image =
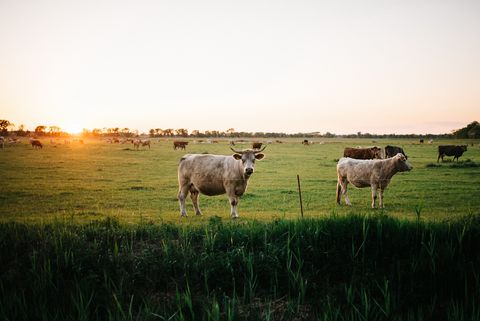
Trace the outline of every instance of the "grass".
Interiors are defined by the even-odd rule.
[[[414,168],[412,172],[396,174],[385,195],[386,210],[370,210],[370,190],[350,188],[349,194],[354,207],[338,206],[334,203],[336,182],[335,165],[345,146],[372,145],[370,140],[332,139],[306,147],[294,140],[268,146],[265,160],[258,163],[246,194],[241,198],[239,209],[241,220],[229,220],[229,205],[225,196],[201,197],[202,217],[195,217],[189,204],[189,218],[179,218],[176,171],[178,159],[186,152],[173,150],[170,142],[156,140],[151,149],[136,151],[125,145],[112,145],[99,141],[87,141],[85,145],[46,146],[43,150],[33,150],[25,145],[9,146],[0,152],[0,320],[339,320],[480,320],[480,256],[478,252],[480,241],[480,174],[478,164],[480,149],[469,147],[466,161],[436,163],[436,146],[416,144],[407,140],[378,141],[377,145],[398,145],[405,149]],[[216,144],[192,144],[187,147],[190,153],[230,154],[226,141]],[[301,177],[305,219],[300,219],[296,174]],[[459,144],[463,141],[444,141],[437,144]]]
[[[226,195],[212,197],[200,196],[200,204],[204,217],[195,217],[189,199],[187,209],[190,215],[186,220],[179,217],[176,170],[178,161],[185,151],[173,150],[171,141],[159,141],[155,139],[151,149],[136,151],[128,145],[108,144],[102,141],[87,141],[85,145],[70,144],[53,147],[47,143],[43,150],[33,150],[25,144],[10,146],[0,151],[0,221],[7,222],[12,221],[29,223],[50,222],[57,220],[84,223],[109,217],[128,223],[140,223],[145,221],[181,223],[187,222],[195,224],[205,222],[214,215],[228,220],[230,209]],[[265,151],[266,159],[257,163],[256,170],[250,181],[246,194],[240,199],[239,210],[241,219],[267,221],[280,218],[297,218],[300,212],[298,199],[296,175],[300,174],[305,217],[322,217],[334,212],[339,214],[358,213],[365,214],[379,212],[370,209],[370,189],[349,188],[353,208],[335,205],[336,160],[343,155],[343,147],[360,145],[365,146],[374,145],[370,140],[354,139],[325,139],[323,144],[304,146],[298,140],[288,140],[282,144],[271,144]],[[422,205],[422,217],[434,220],[442,220],[470,213],[477,213],[480,208],[480,198],[472,196],[480,194],[480,178],[476,160],[480,160],[480,148],[470,147],[464,156],[473,161],[447,162],[432,169],[430,164],[436,164],[436,145],[422,145],[406,140],[379,140],[376,144],[383,147],[388,144],[401,146],[405,149],[414,168],[412,172],[396,174],[385,194],[386,209],[381,212],[399,218],[415,218],[415,206]],[[189,144],[186,153],[202,153],[231,154],[226,140],[217,144]],[[439,141],[438,144],[461,144],[465,141]]]
[[[332,215],[321,219],[279,220],[267,223],[238,221],[225,223],[215,216],[206,223],[188,226],[168,224],[156,225],[152,224],[126,225],[112,219],[82,225],[61,223],[36,224],[0,223],[0,254],[2,258],[0,288],[0,319],[7,320],[352,320],[480,320],[480,281],[478,247],[480,243],[480,221],[477,216],[466,216],[450,224],[396,219],[383,215]]]

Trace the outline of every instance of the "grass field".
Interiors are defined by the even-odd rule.
[[[213,216],[229,219],[230,206],[225,195],[214,197],[200,196],[200,205],[205,216],[195,217],[190,199],[187,200],[188,219],[180,219],[177,198],[177,164],[184,151],[174,151],[171,142],[155,139],[151,149],[134,150],[131,144],[111,144],[98,140],[88,141],[83,145],[76,143],[54,147],[45,141],[44,150],[34,150],[26,143],[10,146],[0,151],[0,221],[35,222],[67,221],[83,222],[110,217],[129,223],[146,221],[161,222],[202,222]],[[265,151],[266,159],[257,163],[256,171],[251,178],[246,194],[240,199],[239,210],[240,218],[267,221],[278,218],[297,218],[300,214],[296,175],[300,175],[305,217],[319,217],[331,214],[364,214],[381,212],[370,208],[370,190],[350,187],[349,192],[353,207],[335,205],[336,161],[342,156],[344,147],[374,145],[370,139],[325,139],[310,146],[302,146],[299,140],[288,139],[282,144],[270,144]],[[377,140],[376,145],[383,147],[388,144],[403,146],[413,167],[412,172],[396,174],[385,194],[385,208],[382,212],[394,217],[415,218],[418,210],[423,218],[434,220],[447,220],[470,213],[479,214],[480,203],[480,149],[477,141],[437,141],[433,144],[420,144],[413,140]],[[460,165],[447,162],[436,166],[437,144],[457,144],[468,143],[470,148],[460,159]],[[232,154],[226,141],[216,144],[190,144],[187,148],[188,153]]]
[[[176,168],[183,151],[174,151],[170,142],[156,140],[151,149],[136,151],[129,145],[114,145],[92,140],[83,145],[75,143],[35,150],[24,144],[9,146],[0,152],[0,320],[206,320],[330,320],[334,321],[447,320],[480,320],[480,254],[480,150],[476,141],[458,163],[435,163],[438,143],[459,144],[463,141],[446,141],[424,146],[405,140],[378,141],[377,145],[395,144],[404,148],[414,169],[410,172],[397,174],[385,194],[385,210],[370,210],[370,190],[349,188],[353,207],[335,205],[336,163],[345,146],[372,145],[370,140],[333,139],[304,147],[297,139],[267,146],[265,160],[258,163],[246,193],[239,203],[240,219],[231,221],[226,196],[201,197],[202,217],[196,217],[189,203],[189,218],[180,218],[178,210]],[[230,154],[227,143],[192,144],[187,152]],[[300,219],[296,174],[301,177],[305,219]]]

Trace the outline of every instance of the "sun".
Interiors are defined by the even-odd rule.
[[[68,123],[62,127],[62,130],[70,134],[77,135],[82,133],[84,127],[77,123]]]

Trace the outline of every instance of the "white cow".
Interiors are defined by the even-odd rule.
[[[202,215],[198,203],[199,193],[209,196],[227,194],[231,205],[231,218],[238,218],[237,206],[239,201],[239,197],[243,195],[245,191],[250,177],[254,170],[255,160],[260,160],[264,158],[264,154],[260,153],[266,148],[259,150],[248,150],[238,151],[231,148],[235,153],[231,156],[204,154],[187,154],[181,158],[178,168],[178,174],[179,188],[178,197],[180,205],[180,212],[181,216],[187,216],[185,205],[185,200],[189,191],[192,200],[196,215]]]
[[[337,173],[338,179],[337,183],[336,200],[340,205],[341,194],[343,194],[347,205],[351,205],[350,201],[347,195],[347,185],[350,183],[359,188],[371,186],[372,200],[371,207],[375,209],[375,203],[377,196],[377,189],[380,189],[379,198],[379,207],[383,209],[383,193],[392,178],[397,172],[410,171],[412,168],[403,154],[399,153],[394,156],[386,159],[364,160],[349,158],[342,158],[338,161],[337,168]]]

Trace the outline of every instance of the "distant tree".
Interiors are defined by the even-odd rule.
[[[95,127],[92,131],[92,135],[95,136],[101,136],[102,132],[102,129],[96,128]]]
[[[192,132],[190,134],[191,136],[196,137],[200,137],[200,131],[195,129],[196,130],[192,130]]]
[[[17,129],[16,134],[18,136],[26,136],[25,125],[21,124],[20,124]]]
[[[7,120],[0,120],[0,134],[4,136],[8,135],[8,128],[14,126],[14,124]]]
[[[235,130],[234,128],[230,128],[226,130],[226,134],[231,137],[235,137]]]
[[[156,128],[155,130],[155,134],[157,137],[162,136],[163,136],[164,132],[161,128]]]
[[[164,132],[164,136],[173,136],[174,134],[174,130],[170,128],[166,129],[162,132]]]
[[[35,128],[35,134],[41,136],[45,135],[45,133],[47,126],[41,125],[40,125]]]
[[[186,137],[188,136],[188,130],[183,128],[179,128],[181,129],[176,129],[175,132],[177,136]]]
[[[331,138],[335,137],[335,134],[331,133],[327,131],[323,136],[327,138]]]
[[[154,136],[155,138],[155,129],[150,129],[149,132],[149,136],[153,138]]]
[[[477,121],[473,121],[473,122],[469,124],[465,127],[457,130],[454,130],[452,134],[456,138],[480,138],[480,123]]]
[[[58,126],[49,126],[49,134],[52,136],[59,136],[61,132],[61,128]]]

